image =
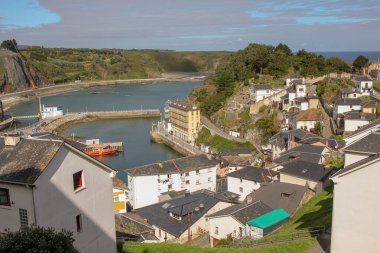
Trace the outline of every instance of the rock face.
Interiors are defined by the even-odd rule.
[[[23,58],[20,54],[4,49],[0,49],[0,93],[4,92],[8,92],[19,91],[36,87],[44,86],[49,82],[39,74],[32,68],[28,64]]]

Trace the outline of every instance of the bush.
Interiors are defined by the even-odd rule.
[[[58,232],[51,228],[47,228],[32,226],[30,227],[25,227],[16,232],[8,232],[4,234],[0,234],[0,253],[39,252],[62,253],[80,253],[73,246],[74,239],[72,237],[72,232],[64,230]]]

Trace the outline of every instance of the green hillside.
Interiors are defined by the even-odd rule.
[[[92,80],[109,80],[120,79],[151,78],[160,77],[162,72],[213,72],[219,63],[225,59],[231,53],[225,52],[182,52],[159,50],[131,50],[109,49],[81,49],[59,48],[47,48],[32,46],[21,50],[22,55],[26,58],[28,63],[36,69],[52,82],[61,83],[80,79],[85,81]]]

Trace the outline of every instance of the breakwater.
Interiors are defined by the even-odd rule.
[[[159,109],[146,109],[142,110],[136,110],[114,111],[109,111],[87,112],[74,112],[68,113],[62,116],[52,118],[48,118],[44,120],[41,126],[44,131],[60,133],[70,126],[74,124],[99,120],[116,119],[122,119],[145,118],[151,118],[160,117],[161,113]]]

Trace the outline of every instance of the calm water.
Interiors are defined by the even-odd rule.
[[[153,109],[158,108],[162,110],[165,102],[169,99],[172,100],[185,98],[190,91],[202,83],[170,83],[148,84],[134,84],[102,87],[98,87],[41,98],[42,104],[60,104],[64,106],[64,110],[69,112],[80,111],[118,110],[139,109]],[[180,154],[163,145],[157,144],[150,141],[149,131],[153,122],[157,122],[157,118],[153,119],[132,119],[100,121],[77,124],[70,127],[63,133],[67,136],[74,134],[82,139],[92,139],[97,138],[104,142],[113,141],[124,141],[125,152],[112,156],[99,158],[101,161],[119,171],[118,176],[124,180],[127,179],[123,171],[128,168],[164,160],[180,157]],[[37,99],[11,108],[6,112],[15,115],[25,115],[36,114],[38,111],[38,100]]]
[[[338,57],[344,60],[345,61],[352,63],[358,56],[362,55],[366,57],[371,61],[378,61],[378,60],[380,57],[380,51],[352,51],[340,52],[336,51],[338,52],[317,52],[315,53],[323,55],[325,57]]]

